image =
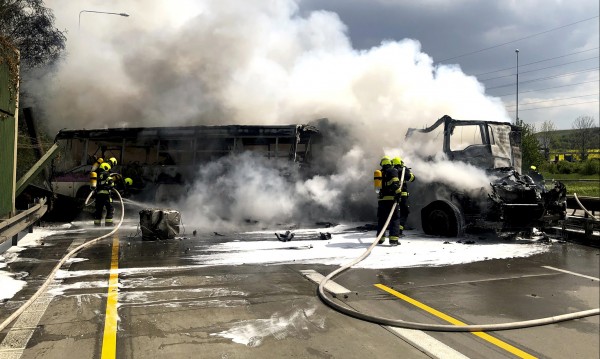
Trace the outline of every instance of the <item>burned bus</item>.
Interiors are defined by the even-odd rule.
[[[192,179],[200,165],[228,155],[250,151],[271,160],[306,168],[310,163],[312,142],[320,135],[316,127],[309,125],[274,125],[270,126],[250,125],[224,125],[217,126],[140,127],[136,128],[118,128],[71,130],[60,130],[54,141],[60,145],[60,154],[53,160],[50,181],[54,195],[64,198],[76,199],[80,204],[89,193],[89,174],[92,164],[99,158],[116,158],[118,162],[118,170],[123,176],[133,178],[133,191],[150,195],[149,200],[161,200],[155,197],[166,191],[171,193],[179,187]]]

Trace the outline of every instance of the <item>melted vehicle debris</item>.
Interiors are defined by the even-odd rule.
[[[508,123],[487,121],[463,121],[454,119],[446,115],[441,118],[433,125],[424,129],[408,129],[405,140],[429,141],[437,145],[437,153],[441,147],[445,157],[452,161],[460,161],[485,170],[491,180],[489,188],[481,188],[477,191],[462,191],[443,183],[414,183],[419,195],[412,205],[420,212],[422,229],[426,234],[453,237],[460,236],[466,232],[482,230],[493,230],[500,235],[514,235],[520,233],[531,236],[534,228],[543,229],[566,218],[566,186],[560,182],[555,182],[552,189],[547,190],[543,183],[535,183],[530,176],[521,174],[521,128]],[[433,162],[433,154],[425,154],[424,160]]]

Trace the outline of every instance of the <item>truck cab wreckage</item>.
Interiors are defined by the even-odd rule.
[[[478,190],[462,190],[446,184],[437,182],[427,183],[415,182],[413,191],[419,194],[411,198],[411,206],[420,213],[422,229],[426,234],[453,237],[460,236],[466,232],[494,231],[501,236],[512,236],[522,233],[528,236],[532,234],[534,227],[542,231],[549,226],[556,225],[566,217],[566,186],[560,182],[554,182],[552,189],[547,189],[543,181],[537,183],[529,176],[521,173],[521,128],[504,122],[480,121],[465,121],[457,120],[445,115],[431,126],[424,129],[409,128],[406,134],[406,142],[429,144],[420,148],[431,148],[431,153],[424,156],[424,161],[434,161],[434,156],[442,147],[444,159],[463,162],[485,171],[490,181],[489,188],[482,187]]]

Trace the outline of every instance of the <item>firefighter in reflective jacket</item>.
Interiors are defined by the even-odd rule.
[[[400,197],[400,192],[399,179],[397,170],[393,167],[389,157],[385,156],[380,161],[382,177],[382,185],[378,195],[378,207],[377,212],[378,222],[377,233],[378,235],[386,230],[384,225],[393,207],[395,201],[397,201]],[[387,228],[389,230],[389,244],[395,246],[399,244],[398,240],[399,236],[399,222],[398,211],[394,210]],[[385,241],[383,235],[378,243],[381,244]]]
[[[104,207],[106,210],[105,225],[113,225],[113,220],[114,208],[112,204],[112,199],[111,192],[114,186],[114,181],[110,172],[111,168],[109,164],[105,162],[103,162],[96,171],[97,175],[96,179],[97,181],[95,192],[95,201],[94,224],[98,226],[101,225]]]
[[[545,191],[545,183],[543,175],[537,171],[537,167],[533,165],[529,168],[528,174],[529,176],[536,185],[540,186],[543,191]]]
[[[410,213],[408,199],[409,195],[407,183],[415,181],[415,177],[408,167],[405,167],[403,160],[399,157],[392,158],[392,164],[398,172],[399,178],[401,177],[404,169],[404,179],[402,185],[398,207],[399,215],[399,237],[403,236],[403,234],[409,213]]]

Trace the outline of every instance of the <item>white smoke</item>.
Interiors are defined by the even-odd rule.
[[[302,215],[301,207],[310,203],[321,210],[314,213],[339,217],[374,215],[375,200],[372,189],[372,173],[384,153],[403,156],[409,160],[417,177],[423,180],[450,180],[459,185],[486,185],[485,176],[479,171],[443,162],[428,164],[416,161],[419,148],[403,148],[404,135],[408,127],[423,128],[446,114],[462,120],[509,121],[500,99],[486,96],[484,86],[473,77],[465,75],[458,66],[434,65],[433,59],[422,51],[418,40],[385,41],[369,50],[357,50],[352,47],[346,27],[335,13],[324,11],[299,14],[299,0],[262,1],[209,0],[167,2],[158,0],[116,1],[86,1],[86,9],[130,13],[129,18],[89,13],[81,13],[81,27],[75,31],[80,2],[53,0],[46,3],[54,10],[59,26],[69,27],[68,54],[55,71],[28,85],[51,129],[143,126],[253,124],[257,125],[307,123],[318,118],[329,118],[329,125],[344,136],[323,133],[330,142],[319,165],[328,170],[318,176],[290,184],[271,169],[235,163],[233,177],[241,176],[243,184],[228,176],[220,178],[229,190],[222,192],[211,185],[210,171],[226,173],[218,162],[203,168],[185,207],[194,208],[210,223],[247,218],[270,222]]]

